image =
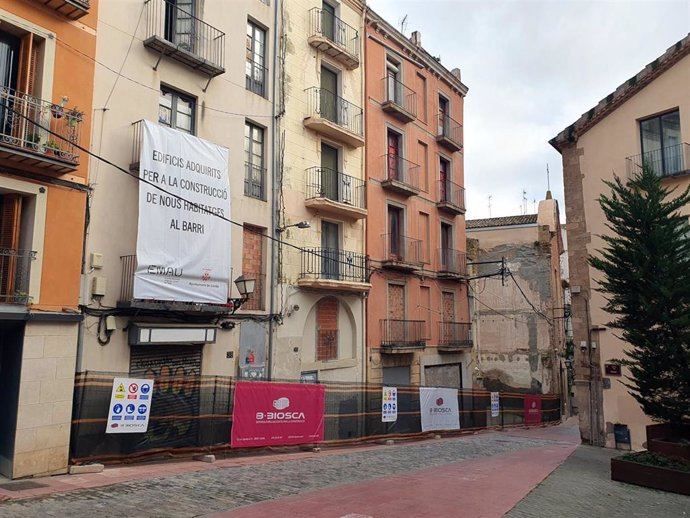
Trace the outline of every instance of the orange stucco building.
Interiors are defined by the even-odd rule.
[[[467,267],[465,252],[465,201],[463,161],[463,102],[468,88],[461,82],[459,69],[450,71],[421,47],[421,35],[415,31],[409,39],[369,9],[366,20],[365,66],[367,199],[368,203],[367,249],[373,271],[367,310],[368,380],[373,383],[471,387],[470,369],[472,344],[468,304]]]
[[[0,402],[3,414],[0,424],[0,474],[11,478],[65,472],[67,468],[74,374],[80,320],[79,305],[82,254],[88,192],[88,158],[76,146],[89,147],[98,0],[1,0],[0,7]]]

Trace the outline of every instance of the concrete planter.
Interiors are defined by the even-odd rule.
[[[674,457],[690,461],[690,447],[680,442],[682,440],[690,441],[690,426],[686,425],[679,428],[673,428],[670,424],[663,423],[661,424],[649,425],[646,427],[647,443],[647,450],[670,457]]]
[[[690,495],[690,472],[686,472],[655,466],[642,464],[614,457],[611,461],[611,479],[622,482],[676,493],[686,495]]]

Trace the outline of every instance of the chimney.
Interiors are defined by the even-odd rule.
[[[451,70],[451,74],[455,77],[460,81],[461,81],[461,72],[459,68],[455,68]]]
[[[411,35],[410,39],[413,44],[417,46],[421,46],[421,33],[418,31],[413,31]]]

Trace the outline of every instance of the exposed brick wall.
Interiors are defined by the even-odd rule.
[[[443,321],[448,322],[455,322],[455,292],[450,292],[444,291],[442,295],[442,313]]]
[[[316,359],[318,361],[334,360],[338,358],[338,323],[339,303],[337,299],[333,297],[322,298],[317,304],[316,311],[317,336]]]
[[[261,234],[264,230],[263,228],[245,225],[243,231],[243,244],[242,273],[247,277],[256,279],[255,290],[247,302],[243,305],[243,309],[252,310],[265,310],[264,283],[264,239]]]
[[[405,289],[404,285],[392,284],[388,284],[388,299],[387,303],[388,319],[405,319]]]

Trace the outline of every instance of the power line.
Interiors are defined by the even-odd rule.
[[[502,316],[508,319],[527,324],[529,323],[529,321],[517,318],[504,313],[490,306],[479,299],[476,295],[476,289],[472,288],[471,284],[468,284],[469,288],[473,291],[474,295],[473,296],[474,300],[483,306],[497,314]]]
[[[536,307],[527,296],[523,290],[518,283],[513,274],[509,269],[508,273],[514,282],[516,286],[524,298],[534,311],[536,313],[544,318],[552,325],[551,319],[538,309]]]
[[[34,121],[29,117],[9,106],[0,100],[1,107],[32,123],[34,127],[39,128],[67,143],[73,146],[79,150],[127,175],[160,191],[184,202],[204,213],[218,218],[229,223],[247,230],[270,240],[301,252],[305,252],[310,254],[315,257],[328,260],[330,264],[341,264],[346,266],[354,267],[351,263],[335,259],[331,256],[324,255],[298,246],[253,229],[219,214],[214,213],[202,206],[177,194],[167,190],[152,182],[139,176],[107,159],[102,157],[91,151],[44,126]]]

